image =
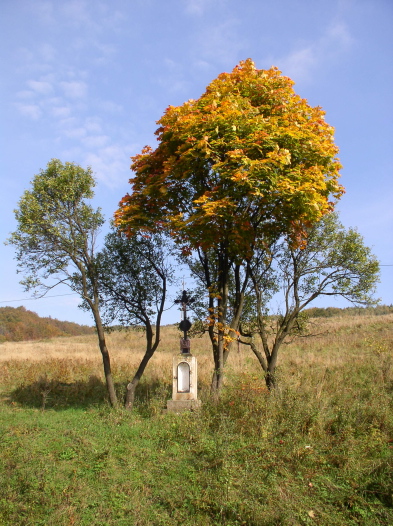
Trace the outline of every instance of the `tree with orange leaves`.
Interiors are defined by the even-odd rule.
[[[132,192],[123,197],[115,217],[116,225],[130,236],[139,231],[166,231],[173,237],[185,258],[196,256],[199,270],[209,291],[209,332],[212,341],[215,364],[214,389],[221,388],[223,368],[230,348],[231,334],[237,332],[249,275],[249,265],[256,248],[269,250],[269,245],[285,233],[297,247],[306,242],[306,229],[334,209],[334,202],[343,194],[343,187],[338,183],[340,164],[337,158],[338,149],[334,142],[334,129],[325,122],[323,109],[312,107],[293,91],[293,81],[274,68],[258,71],[251,59],[242,62],[230,73],[223,73],[213,80],[199,99],[187,101],[180,107],[169,106],[157,125],[158,148],[146,147],[132,159],[135,176],[130,180]],[[230,281],[235,299],[228,299]]]

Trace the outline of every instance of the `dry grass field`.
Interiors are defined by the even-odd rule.
[[[283,345],[280,351],[278,371],[285,381],[295,387],[297,382],[302,382],[306,371],[312,368],[315,378],[323,378],[327,369],[356,363],[379,362],[382,369],[390,368],[393,345],[393,313],[376,316],[349,316],[311,319],[309,335]],[[92,376],[103,379],[101,357],[95,335],[66,337],[39,341],[7,342],[0,345],[1,390],[12,389],[23,383],[36,380],[44,376],[51,380],[66,382],[86,380]],[[130,379],[143,355],[145,342],[143,331],[114,331],[106,336],[115,380],[120,383]],[[171,382],[172,356],[178,352],[180,334],[176,326],[165,326],[162,330],[162,337],[159,349],[152,358],[144,376],[150,381]],[[263,383],[261,371],[254,356],[248,347],[235,345],[227,364],[227,378],[237,375],[254,378],[253,383]],[[202,390],[209,385],[213,365],[209,341],[206,335],[200,338],[192,338],[191,350],[198,358],[199,383]]]

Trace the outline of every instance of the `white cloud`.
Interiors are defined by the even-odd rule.
[[[298,47],[293,50],[286,56],[279,58],[273,59],[272,64],[277,65],[284,75],[289,76],[296,81],[305,80],[310,79],[316,68],[330,61],[336,61],[349,49],[353,42],[353,40],[347,27],[344,23],[337,21],[328,27],[322,35],[318,39],[313,42],[309,42],[302,47]]]
[[[101,101],[100,103],[100,107],[104,110],[110,113],[118,113],[122,111],[124,107],[119,104],[112,101]]]
[[[46,81],[41,81],[29,80],[28,82],[27,80],[27,85],[35,92],[39,94],[46,95],[52,92],[53,91],[53,87],[51,83]]]
[[[88,148],[101,148],[107,145],[109,141],[109,137],[105,135],[98,135],[94,136],[89,136],[84,138],[82,142]]]
[[[72,116],[70,116],[68,117],[63,119],[58,122],[58,126],[59,126],[61,130],[64,130],[72,128],[77,126],[77,122],[78,122],[76,118]]]
[[[224,21],[213,25],[206,26],[202,32],[198,42],[198,59],[204,61],[214,61],[214,63],[219,63],[233,66],[238,61],[239,55],[246,46],[244,34],[240,35],[238,30],[239,24],[239,20],[228,18]]]
[[[92,166],[94,172],[98,180],[102,181],[106,185],[113,188],[123,184],[127,177],[129,177],[130,153],[133,149],[129,146],[126,146],[113,144],[99,149],[95,152],[87,153],[84,158],[84,164]]]
[[[59,7],[61,20],[75,28],[83,28],[83,37],[89,39],[108,30],[114,31],[119,30],[121,24],[126,18],[124,14],[124,10],[120,11],[115,9],[115,3],[103,2],[94,2],[82,0],[67,0],[67,2],[62,2]]]
[[[42,113],[41,108],[36,104],[16,104],[16,106],[18,110],[22,115],[30,118],[34,120],[38,120],[41,117]]]
[[[195,15],[203,15],[208,8],[212,5],[222,4],[223,2],[219,0],[185,0],[185,5],[186,3],[185,9],[188,14]]]
[[[21,90],[16,93],[16,97],[22,99],[30,99],[34,97],[35,95],[35,93],[33,91],[29,90]]]
[[[164,74],[156,78],[156,80],[160,86],[164,87],[168,92],[175,93],[179,92],[186,91],[186,88],[189,84],[189,80],[185,79],[184,71],[180,63],[178,63],[171,59],[166,58],[162,61],[166,68]]]
[[[97,117],[88,117],[85,121],[85,129],[91,133],[101,133],[102,130],[101,119]]]
[[[79,163],[84,166],[92,166],[97,178],[110,187],[117,187],[127,178],[130,161],[130,157],[131,147],[125,146],[111,142],[111,137],[103,132],[103,127],[101,119],[95,116],[90,116],[84,119],[73,116],[68,117],[57,122],[59,134],[57,141],[60,143],[68,146],[63,153],[64,158],[71,159]]]
[[[352,45],[354,40],[349,31],[346,25],[342,22],[336,22],[330,26],[327,32],[327,39],[330,40],[342,48],[346,48]]]
[[[54,12],[54,7],[53,2],[49,1],[40,0],[36,0],[31,6],[32,15],[37,18],[41,20],[42,22],[47,24],[51,24],[55,23]]]
[[[76,128],[71,128],[67,130],[64,130],[63,133],[66,137],[74,139],[80,139],[85,137],[87,133],[85,128],[83,127],[74,127]]]
[[[82,81],[64,81],[60,82],[60,86],[63,90],[66,96],[72,98],[84,98],[87,93],[87,84]]]
[[[212,67],[210,63],[204,60],[201,60],[199,59],[194,62],[194,67],[199,69],[203,71],[207,71],[211,69]]]
[[[62,118],[63,119],[70,116],[71,114],[71,108],[67,106],[54,106],[51,111],[53,116],[58,118]]]
[[[186,12],[190,14],[195,14],[199,15],[203,14],[206,5],[209,0],[187,0],[185,1],[186,5]]]
[[[280,70],[282,70],[283,74],[297,80],[307,78],[317,62],[317,56],[314,48],[312,46],[294,51],[286,57],[278,61],[278,66]]]
[[[51,45],[47,43],[44,43],[40,46],[39,51],[41,58],[41,60],[45,62],[52,62],[55,58],[57,53],[55,48]]]
[[[62,15],[66,17],[72,23],[78,26],[82,25],[91,27],[92,23],[93,17],[89,14],[86,2],[82,0],[69,0],[66,2],[62,3],[61,7]]]

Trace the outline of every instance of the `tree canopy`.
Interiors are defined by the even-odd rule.
[[[141,153],[133,158],[132,193],[123,197],[116,215],[117,225],[129,234],[139,229],[154,230],[161,228],[168,229],[186,251],[200,247],[205,250],[224,243],[230,252],[242,259],[250,257],[254,246],[267,237],[290,232],[294,240],[302,238],[303,228],[318,220],[333,208],[333,200],[339,198],[343,191],[338,181],[340,164],[337,158],[338,149],[334,143],[334,129],[324,121],[324,113],[320,107],[312,107],[293,91],[293,81],[283,75],[275,68],[258,70],[250,58],[236,66],[231,73],[223,73],[213,80],[199,99],[186,101],[181,107],[169,106],[160,120],[157,134],[158,148],[145,147]]]
[[[81,271],[93,256],[98,233],[104,221],[100,209],[95,210],[85,201],[93,197],[95,181],[90,168],[84,169],[73,163],[62,163],[57,159],[52,159],[48,164],[46,169],[35,175],[31,183],[31,189],[24,192],[15,211],[17,228],[8,241],[16,247],[16,258],[20,269],[25,273],[26,277],[23,282],[27,290],[39,288],[46,290],[60,281],[65,282],[79,293],[81,289]],[[56,278],[52,284],[46,280],[51,277]]]

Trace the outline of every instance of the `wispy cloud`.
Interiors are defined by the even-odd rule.
[[[48,0],[36,0],[34,3],[34,12],[35,16],[43,22],[48,24],[52,24],[55,22],[54,11],[54,5],[52,1]]]
[[[69,0],[63,3],[60,7],[62,15],[66,17],[70,21],[71,21],[79,26],[82,25],[86,26],[91,27],[95,19],[90,16],[89,9],[87,2],[83,0]]]
[[[20,102],[16,102],[16,107],[20,114],[36,119],[40,117],[50,116],[54,117],[63,118],[69,116],[77,101],[85,98],[88,92],[88,84],[83,80],[65,80],[57,78],[59,74],[52,71],[50,74],[40,76],[36,79],[29,79],[25,81],[25,87],[16,93],[16,99],[27,101],[29,99],[29,104]],[[73,72],[71,76],[77,76],[79,72]]]
[[[92,84],[97,81],[97,72],[113,61],[118,51],[117,40],[126,28],[124,14],[107,1],[71,0],[62,3],[55,0],[37,0],[32,4],[27,6],[32,22],[43,37],[35,40],[33,46],[22,45],[15,54],[19,84],[13,96],[14,108],[21,118],[39,123],[51,138],[56,155],[63,159],[77,162],[83,166],[91,165],[98,178],[108,186],[122,185],[129,176],[130,155],[136,148],[127,143],[130,131],[114,124],[111,118],[124,111],[122,106],[102,89]],[[172,89],[180,89],[183,79],[180,74],[173,85]]]
[[[110,138],[106,135],[94,135],[86,137],[82,142],[88,149],[96,149],[106,147],[110,142]]]
[[[208,6],[208,5],[212,3],[212,0],[184,0],[186,12],[193,15],[200,15],[204,14],[205,11]]]
[[[277,63],[271,65],[277,65],[282,70],[284,74],[296,80],[308,78],[318,61],[317,55],[314,47],[312,45],[295,50],[285,57],[278,59]]]
[[[65,137],[73,139],[80,140],[85,137],[86,137],[87,132],[85,128],[80,126],[76,126],[68,129],[63,130],[62,132],[64,136]]]
[[[123,108],[115,102],[108,100],[103,101],[87,98],[89,88],[87,76],[75,70],[69,70],[65,73],[58,71],[52,71],[50,75],[39,76],[35,79],[29,79],[25,81],[25,87],[16,94],[15,107],[21,116],[35,121],[42,120],[51,129],[58,148],[63,151],[65,158],[85,165],[91,165],[97,176],[107,186],[114,187],[122,183],[128,175],[130,148],[126,146],[122,139],[118,144],[105,129],[105,114],[116,114]]]
[[[63,119],[69,117],[71,113],[71,108],[68,106],[55,106],[51,109],[52,115],[56,118]]]
[[[28,87],[32,89],[35,92],[39,94],[47,95],[51,93],[53,91],[53,87],[51,83],[47,81],[43,81],[29,80],[27,83]]]
[[[42,111],[39,105],[35,104],[28,104],[16,103],[16,106],[21,115],[25,116],[33,120],[37,120],[41,117],[42,113]]]
[[[317,68],[324,64],[338,60],[343,54],[349,50],[354,41],[346,24],[340,21],[330,25],[318,39],[312,42],[307,42],[301,46],[297,46],[285,56],[279,57],[270,57],[271,64],[277,66],[282,70],[284,74],[289,76],[296,81],[306,81],[310,79]]]
[[[185,92],[187,87],[189,84],[189,80],[187,80],[184,68],[181,63],[176,63],[173,59],[165,58],[163,62],[163,71],[156,80],[158,84],[164,88],[170,93]]]
[[[218,63],[226,67],[235,65],[244,49],[247,47],[246,42],[246,37],[239,30],[240,25],[239,21],[228,16],[226,19],[213,25],[206,26],[200,34],[197,42],[198,50],[198,61]]]
[[[55,0],[35,0],[33,9],[34,16],[39,18],[40,22],[49,25],[56,23],[60,19],[63,24],[70,26],[75,29],[82,28],[86,37],[90,37],[94,34],[102,33],[108,29],[117,30],[126,18],[121,10],[116,8],[116,4],[108,2],[84,0],[68,0],[65,2],[59,2]]]
[[[65,96],[73,99],[80,98],[84,98],[87,94],[88,87],[86,83],[82,81],[64,81],[59,84],[64,92]]]
[[[36,94],[34,91],[25,89],[27,90],[22,90],[18,91],[15,95],[17,99],[23,99],[25,100],[34,98]]]
[[[84,156],[84,164],[92,166],[97,179],[101,181],[109,187],[114,188],[124,183],[125,180],[130,177],[129,169],[130,161],[130,151],[132,151],[132,145],[111,144],[97,149],[95,151],[87,152]]]

